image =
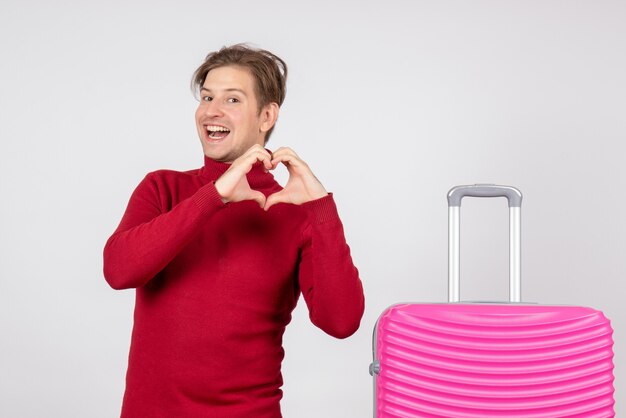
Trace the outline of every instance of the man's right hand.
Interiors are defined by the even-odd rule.
[[[256,144],[251,147],[242,155],[234,161],[226,172],[215,182],[215,186],[224,203],[248,200],[256,200],[263,209],[266,201],[265,195],[259,191],[251,189],[247,180],[246,175],[257,161],[261,161],[267,170],[272,169],[271,156],[269,152],[260,145]]]

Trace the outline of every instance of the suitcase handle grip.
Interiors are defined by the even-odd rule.
[[[522,195],[518,189],[508,186],[500,186],[492,184],[474,184],[476,185],[461,186],[457,186],[451,189],[448,194],[448,205],[460,207],[462,198],[466,196],[479,197],[506,197],[510,207],[521,207]]]
[[[448,268],[448,279],[449,283],[448,296],[449,302],[460,302],[460,211],[461,201],[464,196],[479,197],[507,197],[509,205],[509,302],[521,302],[521,209],[522,195],[520,191],[514,187],[489,184],[477,184],[468,186],[457,186],[451,189],[448,194],[449,217],[448,226],[449,233]]]

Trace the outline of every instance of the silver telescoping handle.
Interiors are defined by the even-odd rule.
[[[460,302],[460,208],[462,198],[466,196],[479,197],[506,197],[509,205],[509,270],[509,298],[511,302],[521,302],[521,209],[522,195],[520,191],[513,187],[488,184],[478,184],[465,186],[457,186],[451,189],[448,194],[449,218],[449,247],[448,258],[449,302]]]

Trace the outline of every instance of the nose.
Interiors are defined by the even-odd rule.
[[[215,117],[219,117],[223,115],[223,112],[217,100],[211,100],[213,101],[209,101],[203,102],[204,112],[206,116],[214,118]]]

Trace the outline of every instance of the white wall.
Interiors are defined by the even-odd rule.
[[[102,246],[119,222],[131,192],[146,172],[162,168],[185,170],[202,165],[202,152],[193,122],[195,103],[188,87],[192,72],[210,50],[245,40],[278,53],[291,66],[288,93],[270,148],[288,144],[308,161],[327,188],[335,193],[352,251],[366,290],[367,307],[360,331],[347,341],[332,340],[309,323],[302,301],[285,336],[284,393],[283,411],[286,417],[370,417],[373,391],[368,371],[373,324],[386,306],[399,301],[444,301],[446,296],[447,190],[457,184],[488,182],[518,186],[525,195],[523,214],[523,269],[524,299],[535,302],[590,305],[604,311],[615,327],[617,416],[626,415],[625,298],[626,267],[624,238],[626,107],[626,3],[619,1],[370,1],[260,2],[162,1],[56,2],[3,0],[0,10],[0,417],[113,417],[119,414],[132,321],[133,292],[110,290],[102,275]],[[507,293],[506,204],[501,200],[467,200],[463,207],[463,297],[469,299],[503,299]]]

